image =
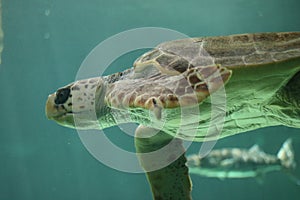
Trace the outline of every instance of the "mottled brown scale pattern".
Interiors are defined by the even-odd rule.
[[[122,100],[125,96],[125,93],[122,93],[122,92],[118,94],[118,99]]]
[[[262,42],[266,41],[279,42],[288,41],[286,40],[294,39],[294,37],[290,37],[293,35],[284,33],[279,34],[275,33],[261,34],[257,33],[259,34],[253,34],[253,40],[256,42]]]
[[[187,106],[201,102],[208,96],[210,92],[213,92],[222,85],[229,79],[231,73],[226,69],[219,66],[208,66],[206,67],[195,67],[188,70],[184,73],[175,77],[171,76],[161,75],[147,79],[141,78],[125,84],[116,82],[110,88],[109,92],[106,97],[106,101],[113,107],[140,107],[148,109],[152,109],[157,106],[167,108],[172,108],[180,106]],[[220,81],[215,80],[218,75],[221,75]],[[156,101],[152,101],[153,97]],[[113,102],[112,99],[116,99]],[[157,101],[157,105],[154,102]]]
[[[246,64],[248,63],[252,63],[256,62],[257,64],[262,63],[268,61],[268,62],[272,62],[272,58],[270,54],[268,53],[255,54],[257,53],[253,54],[252,54],[244,57],[244,60]]]
[[[215,46],[222,47],[223,49],[227,46],[230,45],[231,41],[232,42],[231,38],[227,37],[214,37],[209,40],[205,40],[205,39],[202,41],[206,41],[205,44],[212,47],[217,47]]]
[[[202,79],[206,79],[208,78],[217,71],[220,70],[220,73],[224,71],[221,71],[221,69],[225,69],[226,68],[222,68],[218,66],[212,66],[210,67],[204,67],[197,69],[195,69],[194,73],[197,73],[199,77],[200,76],[204,78]],[[198,74],[197,72],[198,69]]]
[[[242,34],[244,35],[236,35],[232,36],[231,41],[234,42],[248,43],[252,41],[253,41],[252,36],[250,39],[248,35]]]
[[[296,42],[281,43],[277,44],[269,45],[256,44],[256,48],[258,51],[273,52],[282,52],[287,51],[293,49],[299,49],[300,47],[300,41],[294,41]]]
[[[169,68],[173,69],[181,73],[185,72],[190,66],[190,68],[194,66],[190,65],[189,67],[189,64],[187,60],[183,59],[178,59],[180,60],[177,60],[173,62],[172,61],[169,65]]]
[[[201,66],[205,66],[203,67],[208,66],[215,65],[214,61],[215,60],[211,58],[213,57],[202,56],[198,56],[200,57],[194,57],[192,61],[190,62],[192,62],[194,66],[200,67]]]
[[[175,93],[176,94],[179,96],[183,96],[186,92],[185,91],[185,86],[183,85],[184,86],[180,85],[176,88]]]
[[[79,86],[75,85],[72,87],[71,88],[72,92],[74,90],[80,90]]]
[[[116,98],[111,98],[111,105],[112,105],[118,108],[119,106],[120,108],[119,103]]]
[[[148,53],[143,57],[142,56],[141,62],[144,62],[145,61],[154,59],[160,55],[162,54],[158,51],[160,50],[156,50],[156,49],[152,51],[151,51]]]
[[[300,50],[300,32],[291,33],[287,32],[288,33],[266,33],[244,34],[228,36],[185,39],[177,41],[166,42],[158,46],[161,52],[173,53],[175,55],[179,55],[184,59],[196,66],[206,66],[211,64],[208,59],[204,61],[208,56],[216,63],[229,68],[243,67],[266,64],[274,62],[280,62],[288,59],[300,56],[300,51],[294,51],[294,55],[289,55],[290,50]],[[256,63],[256,60],[252,60],[248,63],[241,60],[241,57],[249,57],[253,54],[261,54],[264,59],[259,62],[261,63]],[[270,59],[270,57],[264,57],[266,52],[272,52],[276,55],[274,59]]]
[[[210,40],[205,41],[203,44],[203,48],[208,54],[208,56],[210,56],[214,58],[219,57],[225,57],[229,56],[234,55],[235,51],[235,49],[228,49],[228,45],[229,47],[231,45],[231,41],[230,38],[224,37],[220,37],[222,38],[214,38]]]
[[[295,50],[289,50],[288,53],[288,57],[291,58],[296,58],[300,53],[300,46],[299,49]]]
[[[135,106],[142,107],[144,107],[146,102],[149,98],[149,95],[145,96],[139,96],[139,97],[135,99]]]
[[[79,84],[86,84],[88,82],[86,80],[83,80],[79,81]]]
[[[208,87],[206,83],[202,83],[195,85],[194,90],[196,90],[194,91],[198,93],[199,92],[205,93],[206,91],[208,94]]]
[[[178,99],[175,95],[171,94],[167,95],[168,100],[173,101],[178,101]]]
[[[98,84],[94,84],[89,88],[93,89],[98,86],[96,85]]]
[[[197,77],[198,76],[194,74],[189,76],[188,75],[188,79],[190,83],[194,85],[195,84],[202,81],[202,80]]]
[[[91,78],[93,79],[89,79],[89,83],[92,84],[97,82],[97,79],[95,78]]]
[[[279,60],[277,61],[282,60],[286,58],[286,54],[284,53],[275,53],[273,54],[272,55],[272,56],[274,60]]]
[[[136,98],[136,94],[134,93],[130,95],[128,101],[127,99],[124,101],[128,102],[127,101],[129,102],[129,106],[134,106],[134,102]]]
[[[220,65],[222,64],[224,66],[228,66],[232,64],[233,63],[235,63],[235,66],[244,66],[245,64],[244,59],[243,61],[243,57],[228,57],[226,58],[216,58],[215,60],[215,64]]]
[[[168,67],[170,63],[174,61],[174,57],[177,58],[173,55],[164,54],[160,55],[160,56],[156,58],[156,60],[160,65],[164,67]]]

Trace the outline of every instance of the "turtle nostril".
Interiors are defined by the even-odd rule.
[[[70,91],[70,89],[68,88],[62,88],[64,89],[60,89],[56,92],[56,96],[54,101],[55,103],[56,104],[62,104],[66,102],[69,97]]]

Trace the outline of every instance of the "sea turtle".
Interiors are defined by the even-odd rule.
[[[186,165],[185,151],[182,145],[182,140],[202,141],[231,135],[268,126],[284,125],[291,127],[300,128],[300,32],[285,32],[283,33],[266,33],[244,34],[227,36],[192,38],[166,42],[159,45],[136,60],[133,67],[120,73],[77,81],[59,89],[53,94],[49,96],[46,105],[46,114],[48,118],[54,120],[64,126],[81,129],[102,129],[122,123],[133,122],[140,124],[135,132],[135,144],[140,162],[145,171],[152,190],[154,199],[191,199],[191,184]],[[210,122],[222,114],[225,120],[221,134],[218,127],[210,129],[216,124]],[[226,100],[226,107],[219,102],[214,105],[211,97],[220,92],[221,99]],[[221,111],[212,115],[212,106],[216,106]],[[149,152],[160,152],[152,157]],[[91,118],[93,112],[96,112],[96,118]]]

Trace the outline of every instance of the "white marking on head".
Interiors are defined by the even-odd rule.
[[[100,96],[103,91],[103,82],[102,78],[96,77],[98,78],[92,78],[78,81],[72,84],[70,88],[71,92],[70,91],[71,98],[66,102],[70,101],[72,106],[72,112],[74,113],[89,112],[95,110],[95,108],[96,104],[100,104],[98,102]]]

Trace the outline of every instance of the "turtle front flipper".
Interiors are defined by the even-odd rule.
[[[135,144],[138,157],[141,164],[146,173],[147,178],[152,190],[153,198],[157,200],[173,199],[174,200],[191,200],[191,186],[192,186],[188,171],[188,167],[186,165],[185,150],[182,145],[182,141],[171,136],[161,131],[140,125],[136,130],[135,139]]]
[[[231,77],[232,72],[226,68],[219,65],[213,65],[209,66],[198,66],[187,69],[184,73],[173,75],[170,71],[168,74],[164,74],[162,70],[149,77],[142,77],[119,81],[109,84],[105,97],[105,101],[110,107],[115,108],[127,109],[128,108],[141,108],[151,110],[166,108],[174,108],[194,105],[202,102],[214,92],[223,87]]]

